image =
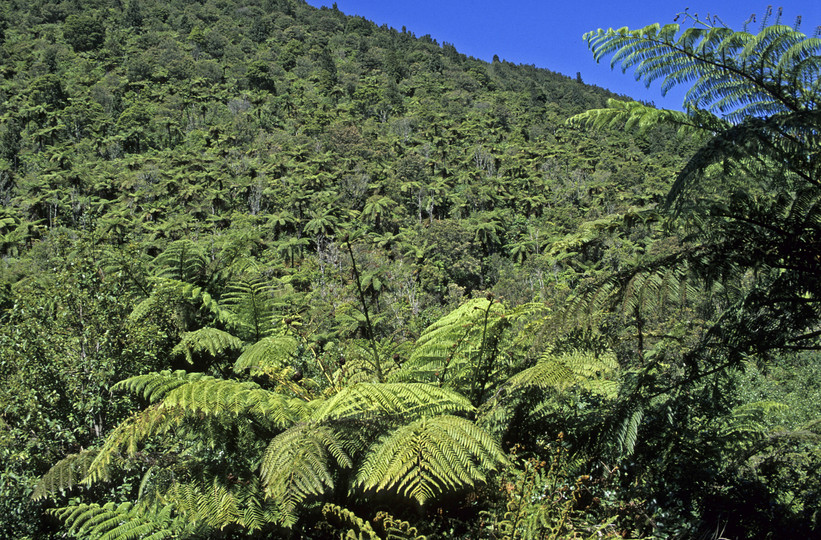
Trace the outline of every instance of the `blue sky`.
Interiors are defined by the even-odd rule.
[[[661,95],[658,83],[647,89],[630,74],[622,74],[619,67],[611,71],[608,60],[597,65],[581,36],[586,32],[602,28],[627,26],[635,29],[656,22],[671,23],[676,14],[685,10],[703,17],[708,14],[717,15],[730,27],[739,30],[752,13],[756,13],[758,22],[750,25],[748,30],[757,31],[768,4],[737,0],[684,0],[677,2],[662,0],[605,1],[601,0],[406,0],[399,2],[388,0],[335,0],[339,9],[349,15],[360,15],[377,23],[400,29],[404,26],[418,36],[429,34],[440,43],[446,42],[454,44],[459,52],[488,61],[496,54],[502,59],[515,63],[532,64],[574,77],[579,71],[584,81],[664,107],[680,108],[683,92],[670,92],[666,98]],[[772,5],[783,7],[783,22],[792,26],[797,15],[804,17],[801,29],[805,34],[812,34],[821,23],[821,0],[792,0]],[[307,0],[313,6],[331,6],[334,0]]]

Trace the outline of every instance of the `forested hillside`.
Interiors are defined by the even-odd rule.
[[[772,20],[745,34],[691,19],[691,31],[653,28],[588,35],[595,55],[614,58],[642,76],[695,86],[687,113],[659,111],[545,69],[466,57],[453,46],[294,0],[213,1],[83,0],[50,3],[9,0],[0,11],[0,536],[11,538],[577,538],[764,537],[776,530],[801,538],[821,534],[819,418],[819,244],[819,42]],[[641,64],[650,48],[659,63]]]

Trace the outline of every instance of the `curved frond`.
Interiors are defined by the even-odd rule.
[[[369,451],[367,458],[358,472],[355,485],[364,490],[389,490],[416,501],[421,505],[444,492],[462,489],[485,481],[485,472],[506,461],[497,441],[486,431],[468,420],[456,416],[444,415],[418,420],[400,428],[383,437],[377,445]]]
[[[748,115],[767,116],[786,110],[796,111],[817,109],[819,95],[814,84],[821,70],[821,39],[807,36],[790,27],[782,25],[766,26],[756,35],[727,28],[706,25],[684,29],[676,24],[662,26],[655,24],[637,30],[611,29],[586,33],[585,37],[597,61],[610,56],[612,66],[620,65],[623,71],[634,70],[637,80],[643,80],[647,86],[660,79],[663,94],[676,85],[692,84],[684,102],[688,107],[705,109],[717,114],[726,113],[728,121],[735,122]]]
[[[185,521],[173,516],[170,506],[163,507],[139,505],[126,502],[121,504],[109,503],[102,506],[95,504],[84,504],[56,509],[51,512],[68,525],[70,532],[82,536],[86,535],[103,540],[160,540],[168,538],[179,538],[183,532],[192,528]]]
[[[282,428],[291,425],[307,414],[306,404],[302,401],[263,389],[254,383],[220,379],[197,373],[163,371],[133,377],[120,382],[115,387],[143,393],[144,397],[155,402],[162,399],[161,407],[215,416],[224,415],[228,417],[242,415],[251,415],[268,423],[273,427]]]
[[[334,488],[332,464],[344,468],[351,468],[353,464],[350,455],[352,445],[343,439],[330,427],[313,424],[299,424],[276,436],[269,444],[261,459],[260,474],[266,494],[276,501],[282,514],[282,521],[286,526],[290,526],[295,522],[297,505],[309,497],[322,495]]]
[[[58,491],[62,493],[72,488],[81,482],[87,475],[90,465],[96,457],[98,452],[96,449],[89,449],[76,454],[69,455],[52,466],[46,474],[41,478],[34,491],[32,498],[36,500],[55,495]]]
[[[588,352],[576,351],[560,354],[555,354],[549,351],[543,354],[536,365],[520,372],[509,380],[508,384],[515,388],[531,386],[543,388],[550,388],[560,391],[575,385],[606,398],[615,398],[618,393],[619,383],[614,379],[618,364],[614,354],[610,353],[599,355]]]
[[[270,376],[278,372],[284,367],[290,364],[298,349],[298,342],[293,337],[285,335],[278,335],[264,338],[247,347],[234,364],[234,371],[238,372],[248,369],[251,376],[258,376],[263,375]]]
[[[419,416],[472,411],[473,407],[467,398],[455,391],[423,383],[359,383],[342,390],[320,405],[313,415],[314,420],[321,421],[332,419],[353,419],[384,418],[405,420]]]
[[[237,350],[242,348],[243,344],[242,340],[224,331],[215,328],[206,327],[193,331],[184,333],[181,341],[172,350],[172,354],[184,354],[189,364],[193,363],[193,354],[198,353],[206,353],[214,357],[222,356],[226,350]]]

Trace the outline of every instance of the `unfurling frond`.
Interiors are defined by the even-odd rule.
[[[52,512],[69,527],[69,531],[83,538],[88,537],[109,540],[162,540],[168,538],[179,538],[183,532],[192,532],[193,527],[178,517],[174,517],[170,506],[163,507],[138,505],[126,502],[121,504],[109,503],[102,506],[95,504],[84,504],[57,509]]]
[[[269,444],[261,460],[260,475],[266,494],[276,501],[282,516],[282,521],[287,527],[295,523],[297,506],[308,497],[320,496],[333,489],[332,458],[338,467],[349,468],[353,465],[350,455],[350,444],[343,439],[330,427],[312,424],[299,424],[276,436]]]
[[[365,540],[383,540],[375,531],[369,522],[361,518],[350,510],[334,504],[326,503],[323,507],[322,511],[325,519],[337,526],[352,527],[344,538],[351,538]]]
[[[612,353],[597,355],[587,352],[577,351],[560,354],[555,354],[549,351],[543,355],[535,366],[524,370],[511,378],[508,382],[513,388],[533,386],[543,388],[551,388],[560,391],[572,386],[577,386],[606,398],[615,398],[618,393],[619,383],[614,379],[618,364],[615,357]]]
[[[485,480],[484,472],[506,461],[497,441],[486,431],[470,421],[456,416],[444,415],[415,421],[394,431],[382,438],[378,444],[368,452],[367,458],[357,474],[356,486],[364,490],[389,490],[417,501],[420,505],[444,492],[459,490]]]
[[[89,449],[76,454],[72,454],[61,460],[52,466],[46,475],[43,476],[36,487],[32,498],[36,500],[55,495],[58,491],[63,492],[72,488],[78,484],[86,477],[89,467],[97,455],[97,449]]]
[[[344,539],[369,540],[418,540],[426,540],[425,536],[418,534],[418,530],[411,526],[409,522],[400,520],[384,511],[378,512],[370,522],[358,516],[350,510],[336,504],[326,503],[322,508],[323,515],[327,521],[337,528],[348,528]]]
[[[241,348],[243,344],[240,339],[224,331],[209,327],[205,327],[194,331],[184,333],[181,342],[174,347],[171,354],[184,354],[189,364],[193,363],[193,354],[198,353],[207,353],[213,357],[221,356],[226,350],[237,350]]]
[[[247,347],[236,361],[234,369],[237,373],[247,368],[252,376],[259,376],[263,375],[270,376],[290,364],[298,349],[298,343],[293,337],[285,335],[266,337]]]
[[[451,390],[423,383],[359,383],[340,391],[321,405],[313,414],[313,418],[318,421],[333,419],[367,419],[377,417],[398,420],[405,420],[421,416],[471,411],[473,407],[463,395]]]

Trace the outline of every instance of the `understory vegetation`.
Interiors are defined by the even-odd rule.
[[[451,45],[294,0],[134,0],[8,1],[0,12],[0,538],[299,538],[404,539],[723,538],[821,538],[821,358],[821,143],[821,41],[771,11],[739,31],[684,13],[679,24],[592,32],[584,36],[593,54],[647,82],[688,88],[683,111],[660,110],[541,68],[468,58]]]

